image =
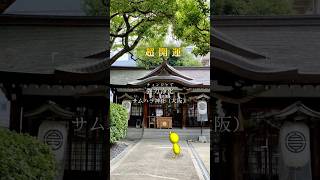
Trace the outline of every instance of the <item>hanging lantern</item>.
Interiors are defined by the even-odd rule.
[[[291,122],[285,122],[280,131],[280,144],[283,160],[286,166],[291,167],[297,168],[305,166],[310,160],[310,142],[309,129],[307,125],[303,123]]]
[[[122,106],[127,110],[128,114],[128,121],[130,119],[131,107],[131,100],[123,100],[122,102]]]
[[[201,100],[197,102],[197,111],[198,109],[197,117],[197,121],[208,121],[207,108],[207,102],[203,100]]]

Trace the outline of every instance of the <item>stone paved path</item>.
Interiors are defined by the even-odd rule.
[[[179,142],[182,149],[182,153],[181,156],[175,159],[172,159],[172,153],[171,149],[172,144],[168,140],[160,139],[143,139],[130,149],[124,157],[118,162],[111,166],[111,180],[128,180],[126,179],[135,180],[162,180],[166,179],[171,180],[196,180],[200,179],[194,166],[191,158],[191,154],[189,150],[186,141]]]
[[[193,142],[192,143],[192,144],[195,150],[201,159],[205,166],[207,171],[210,173],[210,143]]]

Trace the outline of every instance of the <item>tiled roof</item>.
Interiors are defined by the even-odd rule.
[[[82,7],[82,0],[53,0],[55,1],[49,0],[16,0],[10,7],[6,9],[5,14],[9,14],[40,15],[63,15],[80,16],[84,16],[86,15]]]
[[[212,20],[215,25],[215,29],[221,32],[234,41],[243,45],[243,47],[247,47],[266,56],[266,59],[260,59],[260,64],[270,65],[291,68],[297,68],[302,73],[320,73],[320,42],[320,17],[308,16],[303,16],[299,17],[217,17]]]
[[[140,68],[134,67],[112,67],[110,71],[110,83],[113,85],[126,85],[137,80],[138,79],[143,77],[150,73],[153,70],[148,70]],[[196,82],[200,82],[204,85],[210,85],[210,68],[208,67],[174,67],[175,69],[183,74],[186,74]]]
[[[103,51],[106,47],[106,31],[105,27],[99,25],[95,26],[58,26],[36,25],[3,25],[1,19],[0,22],[0,71],[8,71],[30,73],[40,73],[49,74],[53,73],[56,68],[60,68],[62,66],[67,66],[79,64],[93,63],[100,60],[95,59],[85,58],[84,57]]]

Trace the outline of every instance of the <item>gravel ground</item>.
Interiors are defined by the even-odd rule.
[[[117,142],[111,146],[110,149],[110,160],[112,160],[114,158],[127,148],[128,145],[126,143],[122,142]]]

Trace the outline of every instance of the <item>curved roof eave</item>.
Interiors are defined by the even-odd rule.
[[[211,57],[214,69],[219,69],[231,73],[235,75],[249,80],[263,82],[291,83],[310,84],[315,84],[320,83],[320,74],[312,73],[301,73],[297,68],[293,67],[280,68],[279,66],[272,66],[268,64],[261,64],[256,61],[252,61],[222,49],[211,47],[213,52]]]
[[[266,56],[257,52],[238,43],[232,40],[222,33],[216,30],[214,29],[216,28],[210,28],[212,29],[211,31],[210,38],[213,43],[213,47],[217,47],[223,49],[225,49],[235,54],[245,57],[253,59],[266,58]]]
[[[167,61],[164,61],[161,65],[157,67],[149,73],[143,77],[138,79],[138,80],[142,80],[153,76],[157,76],[158,75],[162,73],[160,72],[166,71],[170,74],[175,76],[180,77],[187,80],[193,80],[193,79],[183,74],[168,64]]]
[[[76,73],[80,74],[87,73],[96,73],[104,71],[110,68],[110,59],[108,58],[103,59],[105,60],[99,60],[97,61],[84,64],[73,64],[59,67],[54,70],[56,71],[72,73]]]
[[[206,86],[202,83],[196,82],[193,80],[194,81],[188,80],[186,80],[180,77],[176,76],[151,76],[153,77],[149,77],[142,80],[138,80],[133,82],[128,83],[128,85],[140,86],[144,85],[148,83],[157,82],[167,82],[165,81],[175,82],[184,86],[191,87]]]
[[[245,58],[226,51],[218,48],[214,48],[213,59],[213,68],[220,69],[231,73],[238,76],[252,80],[261,81],[272,81],[276,80],[281,81],[290,79],[298,74],[298,70],[295,68],[281,68],[273,66],[268,65],[264,65],[254,62],[250,61]]]

